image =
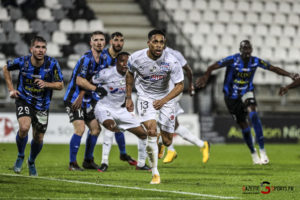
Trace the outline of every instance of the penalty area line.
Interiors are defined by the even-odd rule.
[[[152,188],[148,188],[134,187],[118,185],[105,184],[88,182],[82,181],[72,180],[64,179],[60,179],[48,177],[42,177],[38,176],[36,177],[30,176],[26,176],[15,174],[9,174],[1,173],[0,175],[4,176],[17,177],[46,180],[53,181],[63,182],[81,184],[88,185],[92,185],[105,187],[118,188],[135,190],[146,191],[152,191],[164,193],[169,193],[178,194],[195,196],[212,198],[225,199],[241,199],[237,197],[223,196],[213,195],[209,194],[205,194],[189,192],[177,191],[168,190],[164,190]]]

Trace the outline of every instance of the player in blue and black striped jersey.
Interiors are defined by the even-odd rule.
[[[248,146],[251,152],[252,158],[254,164],[265,164],[270,163],[264,148],[264,141],[262,125],[256,110],[256,105],[257,107],[254,91],[253,78],[258,67],[275,72],[279,75],[287,76],[295,80],[295,75],[288,72],[278,67],[276,67],[259,58],[251,56],[252,52],[252,46],[249,40],[243,40],[240,44],[240,53],[229,56],[219,61],[208,67],[208,68],[204,75],[197,79],[196,83],[197,87],[201,88],[205,86],[210,76],[212,71],[226,66],[226,71],[223,89],[225,97],[225,102],[229,111],[232,115],[234,119],[238,124],[241,127],[244,139]],[[248,115],[254,129],[256,137],[260,150],[260,159],[254,147],[251,133],[251,129],[246,116]]]
[[[94,115],[94,107],[99,97],[93,94],[94,90],[100,97],[106,95],[107,91],[100,86],[98,87],[90,83],[91,77],[101,70],[100,61],[100,55],[105,45],[105,36],[103,32],[99,31],[96,31],[91,34],[90,41],[91,50],[87,51],[78,61],[74,69],[66,92],[64,98],[64,103],[71,122],[74,128],[74,133],[70,142],[70,157],[69,170],[82,170],[77,163],[76,157],[81,142],[81,138],[85,130],[85,124],[88,126],[89,130],[86,143],[85,157],[83,163],[83,167],[87,169],[98,169],[99,167],[94,161],[93,152],[101,129]]]
[[[118,32],[115,32],[111,34],[110,41],[110,46],[109,48],[105,48],[101,54],[101,67],[104,68],[111,66],[116,66],[117,58],[118,53],[122,51],[124,44],[124,37],[122,33]],[[108,161],[109,155],[111,148],[113,138],[113,134],[109,131],[105,131],[104,133],[102,151],[102,160],[100,168],[101,171],[106,171],[108,167],[109,162]],[[126,161],[131,165],[137,165],[137,161],[136,161],[129,156],[126,151],[124,133],[122,132],[116,132],[115,134],[115,138],[119,148],[120,152],[120,159],[124,161]]]
[[[33,138],[31,142],[31,149],[28,161],[29,175],[33,176],[37,176],[37,173],[35,165],[35,160],[42,148],[43,144],[43,138],[47,128],[48,122],[49,108],[52,96],[52,90],[63,90],[63,76],[59,64],[56,59],[45,55],[46,53],[46,46],[47,44],[45,39],[39,36],[35,36],[31,41],[31,45],[30,50],[31,54],[26,56],[20,57],[13,60],[9,60],[3,69],[3,71],[6,82],[11,98],[15,98],[17,120],[18,118],[19,129],[17,133],[16,140],[18,151],[18,157],[13,168],[16,173],[20,173],[21,171],[25,154],[24,153],[28,138],[28,132],[32,124]],[[12,70],[20,70],[16,89],[14,89],[10,73]]]

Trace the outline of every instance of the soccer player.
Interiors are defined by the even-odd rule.
[[[290,89],[296,88],[296,87],[300,86],[300,80],[299,75],[296,76],[298,76],[296,80],[290,84],[284,87],[281,87],[279,93],[280,97],[281,96],[285,95],[288,91]]]
[[[86,146],[83,164],[83,167],[87,169],[98,169],[99,167],[94,161],[93,152],[101,129],[94,115],[94,107],[98,98],[92,91],[94,91],[101,96],[105,96],[107,92],[101,87],[97,87],[90,83],[92,76],[101,70],[100,55],[105,45],[105,36],[103,32],[99,31],[96,31],[91,34],[90,41],[91,50],[87,51],[78,61],[73,71],[71,79],[64,97],[64,103],[71,122],[74,128],[74,133],[70,141],[70,155],[69,170],[76,171],[82,171],[83,169],[79,167],[76,157],[80,146],[82,136],[85,130],[85,124],[88,126],[89,130],[86,142]]]
[[[48,122],[49,108],[53,90],[63,90],[63,76],[59,64],[56,59],[53,58],[46,55],[47,43],[45,39],[39,36],[35,36],[31,41],[30,50],[31,54],[26,56],[20,57],[8,62],[3,68],[4,77],[9,91],[10,97],[15,99],[16,107],[16,111],[19,127],[16,138],[16,142],[18,150],[18,156],[13,168],[15,173],[20,173],[21,171],[25,155],[24,153],[28,138],[28,134],[31,124],[32,126],[32,130],[33,138],[31,142],[31,149],[28,161],[29,176],[37,176],[38,174],[35,165],[35,161],[43,146],[43,139],[47,128]],[[17,89],[14,89],[10,73],[13,70],[20,70],[17,86]]]
[[[112,143],[113,143],[113,135],[115,135],[115,138],[119,148],[120,154],[120,160],[126,161],[131,165],[137,165],[137,162],[128,155],[126,151],[124,133],[120,131],[114,133],[108,130],[105,130],[104,133],[103,138],[102,155],[102,159],[100,169],[103,172],[107,170],[108,165],[109,161],[108,162]],[[101,54],[102,69],[111,66],[116,66],[116,58],[119,52],[121,52],[123,48],[124,44],[124,37],[122,33],[119,32],[115,32],[111,34],[110,42],[110,46],[109,48],[105,48]]]
[[[157,167],[158,156],[157,133],[157,120],[161,130],[161,134],[164,145],[169,146],[172,142],[175,125],[175,102],[173,99],[180,94],[183,90],[184,85],[183,80],[183,71],[176,58],[171,54],[165,51],[164,50],[166,39],[164,32],[160,30],[154,29],[148,33],[148,41],[147,43],[149,48],[137,51],[131,55],[128,61],[128,65],[129,69],[126,75],[126,107],[129,112],[133,112],[132,89],[134,81],[138,96],[137,105],[137,110],[143,124],[147,130],[148,139],[147,140],[148,143],[146,148],[152,168],[152,179],[150,184],[160,184],[160,176]],[[175,86],[170,92],[169,88],[169,81],[172,80]],[[158,112],[158,120],[155,118]]]
[[[175,133],[177,134],[187,141],[199,147],[202,153],[203,157],[202,159],[203,163],[207,163],[207,162],[209,158],[209,144],[207,141],[203,141],[199,139],[199,138],[195,136],[185,127],[179,124],[177,116],[183,113],[184,113],[184,111],[181,107],[179,103],[179,102],[181,95],[180,95],[175,98],[176,102],[176,107],[175,112],[176,116],[175,121]],[[179,51],[166,47],[165,51],[170,53],[176,57],[180,65],[181,65],[185,72],[186,72],[189,84],[189,92],[190,96],[194,96],[194,92],[193,77],[192,70],[184,57]],[[172,143],[168,148],[167,154],[164,160],[163,159],[163,163],[171,163],[177,156],[176,150],[175,149]],[[160,142],[158,143],[159,151],[158,158],[162,158],[164,154],[164,150],[165,146]],[[172,89],[173,87],[169,88]]]
[[[257,106],[254,91],[253,79],[255,72],[258,67],[275,72],[276,73],[283,76],[287,76],[293,79],[295,78],[293,74],[289,73],[282,69],[274,66],[259,58],[252,56],[252,45],[249,40],[244,40],[240,42],[240,53],[229,56],[209,66],[205,74],[196,80],[196,87],[204,88],[213,70],[216,70],[226,66],[226,71],[223,89],[225,102],[230,113],[242,130],[244,140],[250,150],[254,164],[268,164],[269,160],[264,147],[264,139],[262,125],[256,109]],[[254,147],[251,132],[251,128],[247,119],[247,115],[248,115],[255,132],[260,151],[260,157]]]
[[[112,67],[104,69],[94,76],[93,77],[92,82],[95,84],[100,84],[108,91],[108,95],[103,98],[104,99],[99,100],[95,108],[95,115],[98,121],[107,129],[113,132],[120,132],[120,129],[127,130],[131,132],[136,135],[139,139],[138,148],[138,162],[136,168],[138,170],[145,170],[152,171],[145,163],[146,157],[147,157],[146,150],[146,140],[147,136],[146,132],[140,123],[138,118],[132,113],[129,113],[125,107],[125,76],[127,69],[127,64],[129,53],[125,52],[120,52],[117,56],[116,67]],[[102,164],[104,170],[106,171],[108,167],[108,162]],[[102,172],[102,167],[98,170]]]

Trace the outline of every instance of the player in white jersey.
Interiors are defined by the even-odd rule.
[[[146,143],[147,133],[141,125],[140,120],[132,113],[128,112],[125,106],[125,86],[126,88],[125,80],[125,76],[127,69],[127,64],[129,53],[125,52],[120,52],[117,56],[116,67],[112,67],[101,70],[100,72],[93,76],[92,81],[94,84],[99,85],[99,84],[109,93],[104,97],[98,101],[95,110],[95,116],[98,121],[107,129],[113,132],[120,132],[120,130],[127,130],[133,133],[140,139],[138,145],[138,163],[136,169],[152,171],[145,163],[146,157],[147,157],[146,150]],[[105,172],[108,167],[108,159],[106,163],[101,163],[106,165]],[[101,167],[97,170],[102,172]]]
[[[173,135],[175,127],[175,103],[174,98],[180,94],[183,90],[183,71],[176,58],[171,54],[164,51],[165,42],[166,42],[164,31],[154,29],[148,33],[148,49],[139,50],[131,55],[128,61],[128,65],[129,69],[126,75],[126,107],[130,112],[133,111],[133,102],[131,97],[133,84],[134,82],[137,93],[137,111],[143,123],[147,130],[148,137],[147,152],[152,165],[152,180],[149,184],[160,184],[160,176],[157,167],[158,156],[157,133],[157,121],[160,126],[162,139],[165,146],[169,146],[172,142]],[[169,81],[172,80],[175,86],[170,92],[169,88]],[[155,117],[158,112],[158,119]]]
[[[181,95],[180,95],[175,98],[176,103],[176,107],[175,114],[176,115],[175,122],[175,133],[180,136],[187,141],[199,147],[202,152],[203,158],[202,160],[204,164],[208,161],[209,157],[209,144],[207,141],[203,141],[201,140],[190,132],[187,128],[179,124],[178,121],[177,116],[183,113],[184,113],[184,111],[180,105],[179,102]],[[193,77],[192,70],[184,57],[179,51],[167,47],[166,46],[165,51],[170,53],[176,57],[180,65],[184,70],[186,72],[189,84],[189,90],[190,96],[194,95]],[[177,153],[172,143],[168,148],[168,151],[163,163],[169,163],[173,161],[177,156]],[[159,151],[158,158],[162,158],[164,154],[164,149],[165,147],[160,141],[158,145],[159,147]],[[172,89],[173,87],[169,88]]]

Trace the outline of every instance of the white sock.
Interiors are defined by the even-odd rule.
[[[175,149],[173,145],[173,141],[171,145],[167,147],[169,149],[167,150],[175,151]]]
[[[103,134],[103,138],[102,153],[102,159],[101,164],[104,163],[108,165],[109,163],[109,156],[111,148],[113,141],[113,135],[114,133],[108,130],[105,130]]]
[[[147,157],[147,154],[146,149],[147,139],[141,140],[143,139],[138,139],[138,161],[137,165],[138,167],[142,167],[146,164],[145,163]]]
[[[179,125],[177,129],[176,128],[175,133],[179,135],[184,139],[189,142],[195,145],[196,145],[201,148],[202,147],[204,146],[204,141],[201,140],[190,132],[188,129],[183,126]]]
[[[152,167],[152,175],[156,174],[159,175],[158,168],[157,170],[158,156],[158,152],[157,137],[154,137],[148,136],[148,140],[147,138],[148,143],[146,148],[150,161],[151,159]]]

